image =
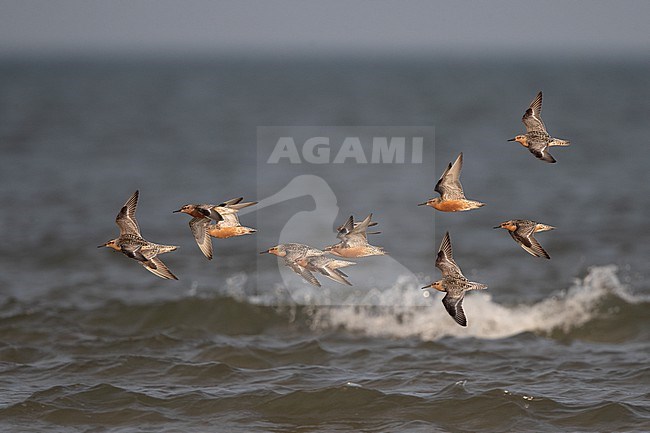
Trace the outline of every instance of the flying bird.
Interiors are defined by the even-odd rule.
[[[209,204],[188,204],[173,212],[185,213],[193,217],[189,223],[190,228],[197,244],[204,255],[210,260],[213,258],[213,251],[212,242],[210,237],[220,238],[221,239],[255,233],[255,229],[243,226],[239,223],[238,212],[242,209],[257,204],[257,202],[246,202],[242,203],[243,197],[232,199],[217,205]]]
[[[548,152],[548,148],[554,146],[570,146],[570,141],[551,137],[548,133],[544,124],[541,118],[542,102],[542,92],[540,91],[531,103],[522,118],[524,124],[527,132],[524,134],[515,136],[507,141],[514,141],[518,142],[538,158],[549,163],[555,163],[556,161],[552,155]]]
[[[441,197],[432,198],[418,206],[430,206],[440,211],[447,212],[469,211],[486,205],[480,202],[466,199],[462,186],[459,180],[463,162],[463,155],[461,151],[454,163],[450,163],[436,184],[434,191],[439,193]]]
[[[463,309],[462,304],[466,291],[487,289],[488,286],[484,284],[470,281],[464,276],[461,270],[454,260],[449,233],[447,232],[444,237],[437,254],[435,265],[441,272],[443,278],[422,288],[422,290],[432,288],[447,293],[441,301],[449,314],[460,326],[467,327],[467,320]]]
[[[352,262],[325,257],[325,252],[307,245],[294,243],[289,243],[285,244],[280,244],[259,253],[264,254],[269,253],[280,257],[284,260],[284,264],[312,285],[320,287],[321,285],[312,272],[317,272],[341,284],[352,285],[346,278],[349,277],[339,269],[348,266],[356,264]]]
[[[337,236],[340,240],[339,243],[325,247],[324,251],[329,252],[337,256],[348,258],[354,258],[381,255],[385,255],[386,253],[383,248],[369,244],[367,238],[367,229],[372,225],[376,225],[376,223],[371,221],[372,214],[369,214],[361,223],[354,223],[353,215],[349,217],[345,224],[339,227]],[[379,232],[371,232],[371,234],[375,234]]]
[[[498,226],[494,227],[494,229],[501,228],[507,230],[513,239],[526,251],[530,254],[536,257],[543,257],[547,259],[551,258],[534,237],[533,234],[539,232],[553,230],[555,227],[548,225],[529,220],[514,219],[503,222]]]
[[[146,269],[156,275],[164,279],[178,279],[157,256],[169,252],[176,250],[178,246],[172,246],[156,244],[145,240],[141,235],[138,223],[135,218],[135,214],[139,196],[139,192],[137,189],[121,209],[116,218],[116,223],[120,230],[120,234],[117,238],[113,239],[98,247],[107,247],[123,253],[128,257],[137,261]]]

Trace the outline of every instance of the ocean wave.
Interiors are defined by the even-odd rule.
[[[315,290],[309,287],[293,291],[290,299],[284,290],[270,290],[267,294],[247,295],[235,281],[217,295],[210,293],[169,300],[129,304],[124,301],[112,300],[92,310],[69,308],[56,309],[50,306],[43,309],[17,305],[14,300],[0,307],[0,328],[12,333],[19,329],[26,344],[33,338],[36,342],[46,330],[40,324],[58,325],[72,333],[123,336],[112,340],[115,349],[140,346],[157,347],[175,345],[189,337],[220,335],[254,335],[276,328],[281,329],[296,328],[322,332],[348,332],[371,337],[416,338],[431,342],[447,336],[497,339],[528,332],[558,339],[580,339],[612,342],[623,341],[647,334],[648,324],[647,309],[650,297],[632,293],[618,278],[615,265],[591,267],[584,278],[578,279],[568,288],[535,303],[508,305],[498,303],[493,300],[490,290],[470,293],[465,299],[464,306],[470,325],[466,328],[459,327],[446,313],[437,292],[427,298],[423,296],[419,281],[411,276],[398,278],[393,285],[384,289],[343,288],[347,292],[344,306],[331,303],[333,297],[326,287]],[[14,360],[11,347],[0,347],[0,360]],[[43,356],[35,349],[36,357]]]
[[[465,298],[464,307],[470,325],[466,328],[458,327],[448,316],[442,305],[435,296],[428,308],[396,307],[388,309],[349,307],[341,307],[318,310],[312,324],[313,328],[343,327],[348,330],[373,336],[416,337],[428,340],[435,340],[446,336],[469,337],[488,339],[503,338],[527,332],[546,335],[556,338],[582,338],[607,341],[614,341],[634,337],[646,327],[648,319],[645,313],[650,298],[633,294],[619,281],[616,265],[591,267],[586,276],[575,281],[571,287],[537,303],[508,306],[494,302],[489,292],[472,293]],[[394,297],[395,293],[388,292],[387,297]],[[414,285],[409,292],[417,292]]]
[[[440,300],[441,295],[434,293],[428,298],[422,295],[420,281],[413,275],[399,276],[390,287],[365,290],[358,288],[323,287],[316,290],[305,285],[290,289],[291,296],[287,296],[287,290],[277,289],[266,295],[246,296],[237,284],[229,284],[227,290],[230,295],[242,302],[276,307],[274,312],[295,323],[304,324],[314,330],[343,330],[368,336],[404,338],[410,337],[433,341],[447,336],[492,339],[504,338],[528,332],[558,339],[580,339],[610,342],[624,341],[648,332],[647,308],[650,297],[633,293],[619,279],[617,265],[591,266],[583,278],[576,279],[570,287],[537,302],[508,305],[495,302],[490,291],[472,292],[465,298],[464,307],[470,325],[466,328],[459,327],[447,314]]]
[[[580,426],[593,428],[593,419],[598,419],[598,426],[614,429],[624,424],[631,429],[638,428],[643,422],[643,415],[638,413],[642,408],[634,405],[607,401],[589,404],[569,404],[550,398],[512,392],[506,389],[496,388],[480,391],[468,391],[462,381],[427,395],[415,395],[411,393],[383,391],[350,383],[307,390],[295,390],[275,397],[268,396],[254,406],[254,410],[268,417],[275,423],[298,423],[302,425],[311,423],[334,422],[348,423],[363,422],[367,428],[371,424],[374,431],[388,428],[387,422],[399,420],[401,427],[406,422],[428,422],[429,431],[435,426],[445,431],[463,429],[474,431],[539,431],[541,426],[545,426],[547,431]]]
[[[0,422],[10,420],[13,431],[29,431],[42,426],[42,430],[68,431],[70,426],[117,430],[134,425],[161,431],[177,431],[174,423],[182,423],[184,431],[205,431],[206,425],[219,426],[229,431],[251,431],[256,424],[262,432],[271,423],[291,430],[298,426],[341,431],[358,430],[362,425],[364,430],[435,431],[465,430],[472,431],[554,431],[568,429],[572,431],[593,431],[595,425],[602,431],[642,431],[646,423],[646,408],[640,405],[605,400],[586,404],[563,402],[559,399],[516,392],[496,387],[478,391],[467,387],[463,380],[428,393],[416,393],[384,390],[348,382],[328,386],[280,391],[262,390],[226,393],[212,388],[198,390],[185,387],[165,390],[138,386],[117,386],[105,383],[94,385],[78,383],[65,386],[54,386],[34,393],[18,403],[0,409]]]

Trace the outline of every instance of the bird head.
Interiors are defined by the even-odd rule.
[[[422,287],[422,290],[424,290],[432,288],[439,291],[447,291],[443,288],[442,284],[442,280],[438,280],[426,286]]]
[[[98,246],[97,248],[107,247],[116,250],[120,250],[120,248],[117,244],[117,239],[113,239],[103,244]]]
[[[522,146],[527,147],[527,137],[524,135],[518,135],[513,138],[506,141],[514,141],[519,142]]]
[[[279,257],[283,257],[286,256],[286,251],[283,245],[278,245],[273,247],[272,247],[265,251],[260,252],[260,254],[265,254],[267,253],[275,255]]]
[[[179,213],[177,212],[185,213],[189,214],[190,213],[193,211],[194,207],[193,205],[188,204],[183,206],[179,209],[172,212],[175,213]]]
[[[509,231],[513,231],[517,229],[517,227],[513,220],[509,220],[504,222],[503,222],[499,225],[492,228],[496,229],[500,229],[499,228],[508,230]]]

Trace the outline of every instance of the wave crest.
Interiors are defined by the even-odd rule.
[[[591,267],[584,278],[576,280],[570,288],[532,305],[523,304],[511,306],[495,303],[488,292],[477,292],[465,297],[464,306],[469,322],[468,328],[461,328],[452,321],[437,298],[426,307],[414,308],[411,301],[398,304],[408,306],[384,308],[351,306],[317,309],[312,324],[313,328],[343,327],[348,330],[372,336],[415,337],[427,340],[435,340],[446,336],[467,337],[490,339],[503,338],[526,332],[541,333],[557,338],[576,337],[608,340],[607,334],[589,335],[579,331],[584,325],[598,320],[623,321],[637,315],[642,318],[643,307],[637,305],[648,302],[647,298],[631,294],[618,278],[616,265]],[[393,288],[378,296],[385,296],[395,300],[396,290],[402,293],[418,293],[412,282],[406,291],[403,287]]]

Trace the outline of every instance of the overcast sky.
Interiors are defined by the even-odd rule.
[[[379,53],[416,52],[424,50],[462,53],[530,53],[553,52],[570,54],[632,56],[646,59],[650,54],[650,1],[638,0],[524,0],[472,1],[464,0],[436,1],[293,1],[125,0],[0,0],[0,54],[58,54],[149,53],[153,54],[241,52],[300,53],[356,52]]]

